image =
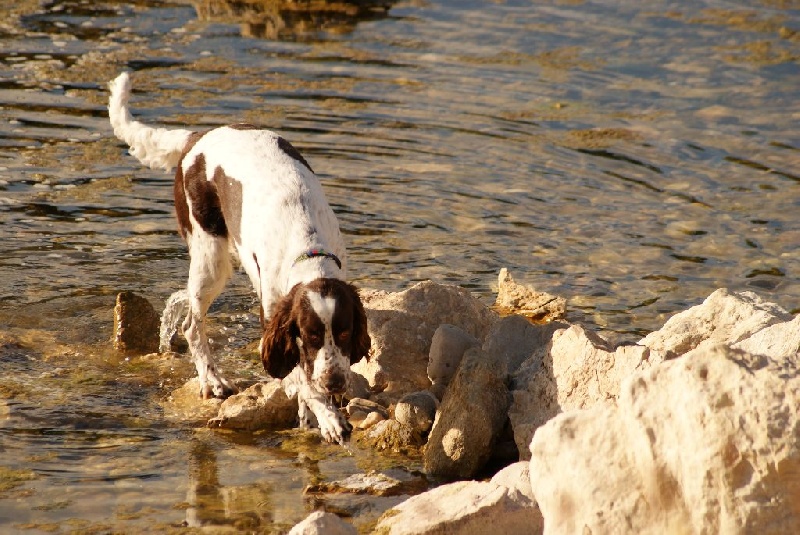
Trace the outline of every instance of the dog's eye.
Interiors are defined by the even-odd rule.
[[[321,335],[317,334],[308,334],[307,337],[308,342],[313,345],[318,345],[322,343],[323,338]]]
[[[337,336],[338,340],[344,342],[350,339],[350,331],[346,330],[345,331],[341,331]]]

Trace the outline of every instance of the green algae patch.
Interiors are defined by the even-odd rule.
[[[38,476],[33,471],[25,470],[16,470],[4,466],[0,466],[0,497],[5,497],[2,495],[20,486],[29,481],[35,480]]]

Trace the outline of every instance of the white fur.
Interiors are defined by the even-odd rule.
[[[323,383],[325,374],[332,371],[344,377],[349,377],[349,357],[343,354],[339,346],[335,343],[333,329],[333,319],[336,307],[336,300],[331,297],[324,297],[316,292],[308,291],[307,297],[312,308],[325,326],[324,342],[314,360],[311,380],[313,385],[320,393],[324,394],[325,390]]]
[[[152,128],[134,120],[129,112],[127,105],[131,90],[131,83],[128,73],[122,73],[116,79],[109,83],[111,94],[108,107],[110,121],[116,136],[127,143],[130,148],[129,152],[143,164],[151,168],[161,168],[168,171],[176,166],[188,139],[192,132],[188,130],[178,129],[171,130],[160,128]]]

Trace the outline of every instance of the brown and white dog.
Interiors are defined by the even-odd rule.
[[[332,398],[346,390],[351,365],[367,355],[370,345],[365,312],[356,288],[346,282],[346,251],[336,217],[325,199],[320,182],[308,163],[290,143],[273,132],[245,124],[234,124],[204,132],[150,127],[132,119],[127,105],[132,85],[126,72],[110,83],[109,117],[116,136],[130,145],[130,153],[146,166],[168,170],[177,167],[174,185],[175,206],[180,232],[189,247],[190,261],[188,284],[189,311],[182,327],[200,380],[202,397],[228,397],[236,388],[218,371],[211,353],[204,323],[208,308],[224,287],[233,270],[233,260],[237,260],[248,275],[261,303],[262,326],[261,355],[266,372],[282,380],[289,397],[298,396],[300,427],[318,426],[325,441],[344,443],[351,428],[333,404]]]

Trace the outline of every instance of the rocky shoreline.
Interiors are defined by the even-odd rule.
[[[362,294],[373,341],[371,359],[352,366],[356,376],[345,411],[357,429],[353,439],[368,447],[421,455],[427,475],[450,482],[407,498],[384,513],[374,527],[375,534],[486,533],[489,529],[517,533],[604,533],[725,532],[787,533],[800,531],[800,376],[800,318],[750,292],[715,291],[701,304],[673,316],[663,327],[635,343],[616,346],[582,325],[562,322],[565,301],[519,285],[503,270],[497,308],[525,314],[499,315],[461,288],[424,281],[398,293],[365,290]],[[277,380],[258,383],[208,410],[209,426],[250,430],[292,426],[297,401],[287,399]],[[423,489],[378,472],[335,483],[350,492],[407,496]],[[332,513],[317,511],[296,526],[290,533],[356,533],[354,526]]]

